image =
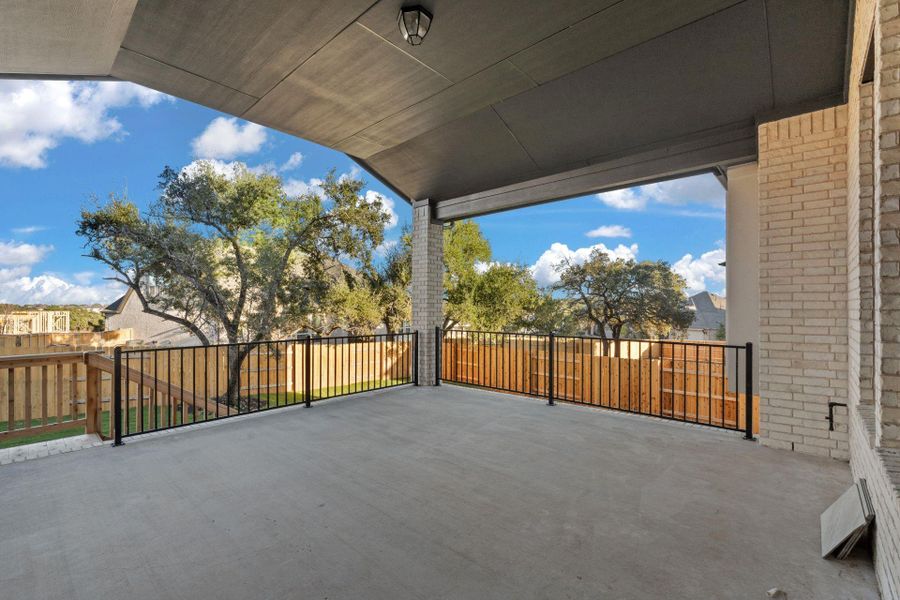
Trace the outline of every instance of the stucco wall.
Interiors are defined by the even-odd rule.
[[[758,164],[755,162],[730,168],[727,172],[726,215],[726,287],[728,299],[728,309],[726,315],[726,339],[729,344],[740,345],[750,342],[754,344],[754,381],[759,381],[758,371],[760,346],[759,341],[759,209]],[[743,364],[737,381],[743,381]]]

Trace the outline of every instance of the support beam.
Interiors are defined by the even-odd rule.
[[[437,204],[436,218],[448,221],[498,212],[578,196],[722,169],[755,160],[757,152],[755,126],[737,125],[717,129],[690,136],[638,151],[629,152],[627,156],[606,157],[592,165],[487,191],[442,201]]]
[[[418,331],[419,348],[418,355],[419,359],[418,372],[420,385],[433,385],[437,383],[435,377],[435,327],[442,325],[443,277],[443,224],[433,217],[434,209],[428,200],[414,202],[413,207],[412,303],[412,321],[413,329]]]

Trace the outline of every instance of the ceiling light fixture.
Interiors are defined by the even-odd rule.
[[[403,38],[411,45],[416,46],[421,44],[429,30],[433,17],[431,13],[419,5],[401,8],[398,20],[398,25]]]

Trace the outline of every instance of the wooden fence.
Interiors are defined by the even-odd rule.
[[[101,366],[91,361],[89,353],[81,352],[60,353],[0,357],[0,438],[0,442],[8,440],[82,426],[90,433],[100,433],[98,419]]]
[[[663,341],[645,341],[623,340],[619,343],[591,338],[556,337],[554,348],[554,395],[556,399],[735,429],[743,429],[745,421],[745,404],[744,384],[728,374],[741,375],[737,367],[744,349],[713,343],[692,344]],[[483,334],[467,332],[446,332],[442,345],[441,366],[443,378],[450,381],[527,395],[548,396],[550,365],[548,337],[511,334]],[[753,396],[753,431],[758,433],[758,396]]]
[[[14,335],[0,335],[0,356],[40,354],[44,353],[106,350],[110,350],[116,346],[123,345],[133,339],[133,331],[129,328],[103,332],[85,332],[49,333]]]

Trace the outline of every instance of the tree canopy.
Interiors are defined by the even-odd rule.
[[[531,309],[520,316],[514,323],[514,329],[537,333],[545,333],[552,332],[562,335],[577,335],[585,331],[584,320],[578,309],[577,303],[569,298],[561,298],[554,296],[553,291],[541,291],[538,300]]]
[[[374,261],[362,269],[345,269],[342,279],[329,291],[316,318],[310,321],[309,328],[320,335],[328,335],[340,326],[352,335],[372,334],[378,326],[383,324],[388,333],[398,333],[411,320],[411,301],[409,290],[411,279],[411,237],[406,229],[398,242],[385,248],[380,261]]]
[[[602,337],[620,338],[625,330],[640,337],[660,337],[668,335],[672,330],[683,330],[691,324],[694,315],[687,307],[684,279],[673,271],[665,261],[612,260],[602,251],[596,249],[582,265],[566,260],[558,266],[561,281],[554,287],[577,303],[581,314],[596,327],[596,333]]]
[[[293,197],[286,194],[278,176],[253,173],[241,164],[224,173],[204,161],[194,168],[178,171],[166,167],[160,177],[161,196],[143,213],[125,196],[114,196],[90,210],[82,210],[77,233],[84,238],[89,256],[110,267],[114,279],[133,289],[145,311],[183,326],[207,345],[210,332],[222,333],[229,342],[259,340],[294,329],[309,320],[340,278],[342,261],[356,263],[362,270],[370,266],[372,249],[381,242],[387,217],[378,201],[369,202],[361,196],[362,180],[327,174],[320,193],[312,192]]]
[[[470,220],[457,221],[444,230],[444,328],[449,329],[459,325],[475,329],[492,330],[503,330],[516,325],[539,304],[540,296],[536,282],[527,266],[492,262],[492,253],[490,245],[475,222]]]

